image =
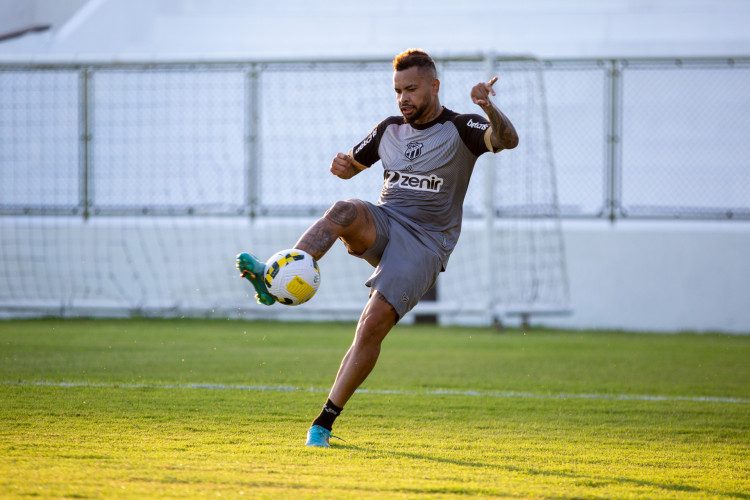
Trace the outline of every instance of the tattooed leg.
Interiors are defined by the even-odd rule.
[[[320,260],[338,238],[343,238],[349,247],[349,240],[360,246],[365,245],[366,250],[374,241],[374,236],[370,235],[375,229],[370,217],[369,210],[357,200],[337,201],[325,214],[304,233],[294,247],[308,252],[315,260]]]

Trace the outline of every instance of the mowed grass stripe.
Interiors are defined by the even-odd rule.
[[[417,326],[398,326],[386,337],[378,364],[362,389],[422,392],[426,390],[513,392],[535,394],[631,394],[666,397],[717,397],[750,399],[750,336],[705,335],[699,334],[658,335],[603,332],[511,331],[499,334],[491,329]],[[208,320],[45,320],[0,322],[0,380],[83,381],[93,383],[211,384],[303,387],[329,387],[352,338],[355,325],[332,323],[281,323]]]
[[[622,400],[643,401],[666,401],[711,402],[735,404],[750,404],[750,399],[706,396],[656,396],[619,394],[615,395],[597,394],[533,394],[533,393],[478,391],[427,390],[422,392],[411,391],[358,389],[357,394],[369,394],[415,396],[459,396],[505,398],[558,399]],[[328,393],[331,388],[303,388],[284,386],[252,386],[197,383],[180,385],[176,384],[144,384],[112,383],[108,384],[81,382],[47,382],[43,381],[25,382],[4,381],[2,385],[29,386],[76,387],[99,387],[126,388],[139,389],[143,388],[156,389],[181,389],[224,390],[273,392],[299,392]]]
[[[746,408],[740,405],[676,402],[504,399],[446,396],[423,398],[361,394],[349,404],[335,430],[346,442],[335,442],[331,450],[307,450],[303,445],[305,431],[319,404],[320,394],[291,392],[169,390],[77,387],[73,388],[6,386],[0,389],[2,397],[0,441],[0,496],[112,498],[237,496],[295,498],[335,497],[424,498],[497,497],[614,498],[745,498],[747,490],[749,433]]]

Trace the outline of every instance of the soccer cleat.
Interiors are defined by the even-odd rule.
[[[318,425],[312,425],[307,434],[306,446],[317,447],[330,447],[329,441],[331,437],[344,441],[342,439],[336,436],[332,435],[330,431]]]
[[[237,256],[236,266],[241,272],[241,276],[249,280],[252,284],[256,291],[255,297],[259,303],[269,306],[276,302],[276,298],[269,293],[263,279],[265,265],[252,255],[246,253],[242,253]]]

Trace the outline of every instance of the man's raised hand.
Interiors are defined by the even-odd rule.
[[[478,105],[484,109],[492,105],[489,97],[490,95],[495,96],[496,94],[492,86],[497,82],[498,78],[496,75],[490,81],[477,84],[471,90],[471,98],[474,104]]]

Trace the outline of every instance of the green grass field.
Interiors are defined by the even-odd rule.
[[[714,335],[653,335],[604,332],[512,331],[501,333],[488,329],[399,326],[387,337],[377,368],[337,421],[333,434],[343,437],[328,450],[304,447],[305,432],[318,412],[353,333],[352,324],[312,324],[201,320],[58,320],[0,321],[0,498],[86,498],[203,497],[258,498],[464,498],[468,497],[549,498],[750,498],[750,337]]]

